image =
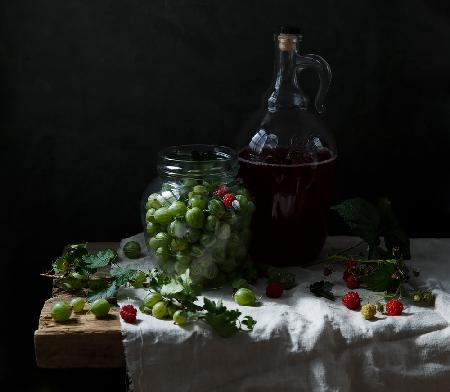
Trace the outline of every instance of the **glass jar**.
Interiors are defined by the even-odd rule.
[[[170,274],[183,274],[188,268],[192,277],[196,282],[214,285],[220,285],[233,278],[246,260],[249,240],[251,232],[250,227],[254,206],[247,191],[236,178],[238,170],[238,160],[235,151],[228,147],[205,145],[183,145],[170,147],[160,152],[158,159],[158,172],[162,184],[157,192],[147,191],[144,195],[143,212],[142,216],[147,247],[155,258],[161,269]]]
[[[248,133],[242,133],[239,154],[240,176],[254,198],[256,209],[253,226],[254,240],[250,251],[253,261],[270,264],[287,265],[301,265],[313,261],[318,255],[324,243],[327,233],[327,220],[334,189],[337,150],[333,136],[311,107],[310,100],[303,92],[299,78],[300,73],[305,69],[311,69],[319,75],[320,85],[315,100],[315,111],[320,114],[324,111],[324,101],[331,79],[331,71],[325,60],[318,55],[310,54],[301,55],[298,50],[301,37],[297,28],[291,27],[283,27],[275,37],[275,52],[274,75],[271,91],[265,112],[260,121],[258,128],[249,129]]]

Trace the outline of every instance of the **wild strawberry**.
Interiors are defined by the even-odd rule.
[[[229,191],[228,187],[225,185],[220,185],[213,193],[213,195],[221,198],[226,195]]]
[[[343,274],[343,277],[342,277],[344,281],[346,281],[348,277],[352,275],[352,274],[349,270],[345,270]]]
[[[121,317],[125,322],[130,323],[134,323],[136,320],[137,309],[132,305],[125,305],[121,307],[120,313]]]
[[[359,281],[357,277],[352,274],[349,274],[349,275],[345,281],[348,288],[354,290],[352,289],[357,289],[359,286]]]
[[[348,260],[346,261],[345,261],[344,265],[346,269],[346,270],[350,270],[355,268],[357,264],[356,263],[356,262],[352,260]]]
[[[236,199],[235,195],[230,193],[228,193],[224,195],[222,199],[224,204],[231,209],[233,201]]]
[[[390,316],[396,316],[401,315],[402,312],[404,307],[400,300],[394,298],[394,299],[389,300],[386,304],[386,313]]]
[[[361,302],[360,297],[358,293],[353,291],[349,292],[343,296],[342,301],[342,302],[348,309],[355,310],[359,309],[361,305]]]
[[[272,282],[268,284],[266,288],[266,293],[267,297],[272,298],[280,298],[283,293],[283,288],[280,283],[276,282]]]
[[[366,304],[362,306],[361,311],[362,317],[367,320],[368,320],[372,319],[375,315],[377,311],[377,306],[373,304]]]

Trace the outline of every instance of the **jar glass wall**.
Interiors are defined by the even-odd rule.
[[[158,191],[144,194],[142,217],[147,246],[157,261],[161,269],[170,274],[183,274],[188,268],[192,277],[196,282],[214,285],[220,285],[233,278],[247,259],[247,253],[250,236],[250,226],[254,208],[247,191],[237,179],[238,163],[236,153],[228,147],[204,145],[185,145],[170,147],[160,152],[158,159],[158,171],[162,184]]]

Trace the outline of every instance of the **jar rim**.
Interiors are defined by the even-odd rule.
[[[188,144],[186,145],[170,146],[160,151],[158,155],[158,171],[161,176],[176,178],[197,178],[220,177],[232,176],[236,175],[238,167],[237,152],[231,148],[226,146],[203,144]]]
[[[186,144],[184,145],[176,145],[170,146],[162,150],[158,154],[160,159],[163,159],[168,161],[187,162],[198,162],[200,160],[190,159],[180,159],[179,157],[175,157],[171,155],[183,153],[188,154],[192,154],[193,151],[206,152],[210,152],[216,154],[217,159],[208,159],[202,160],[199,162],[207,162],[224,161],[228,160],[232,161],[237,159],[237,153],[232,148],[225,146],[218,145],[200,144]]]

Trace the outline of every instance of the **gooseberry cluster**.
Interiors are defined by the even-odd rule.
[[[201,180],[186,179],[178,183],[165,183],[159,193],[151,193],[145,205],[145,215],[147,244],[163,271],[169,274],[181,275],[189,268],[192,279],[199,283],[217,279],[223,282],[229,279],[247,257],[247,247],[250,236],[250,225],[254,207],[246,189],[236,183],[224,184],[219,182],[211,183]]]

